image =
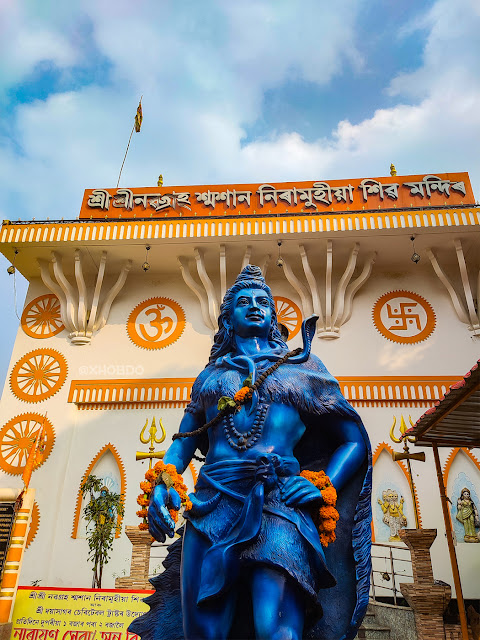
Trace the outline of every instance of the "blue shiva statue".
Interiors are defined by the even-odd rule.
[[[290,353],[279,331],[272,294],[257,266],[247,265],[225,295],[209,362],[193,384],[192,398],[164,460],[182,474],[198,449],[206,456],[191,501],[183,538],[170,545],[164,572],[151,581],[157,591],[146,599],[151,611],[134,621],[128,629],[146,640],[222,640],[231,639],[292,640],[314,638],[325,640],[346,640],[354,638],[367,608],[370,576],[371,504],[371,455],[368,437],[358,415],[342,396],[338,384],[316,356],[309,354],[317,317],[307,320],[302,327],[304,347]],[[337,541],[323,548],[311,515],[322,503],[322,492],[299,473],[304,469],[326,472],[338,493]],[[153,490],[148,513],[150,532],[158,542],[174,535],[174,524],[168,509],[181,507],[178,492],[160,483]],[[216,407],[222,395],[233,398],[246,378],[254,388],[252,397],[236,411]]]

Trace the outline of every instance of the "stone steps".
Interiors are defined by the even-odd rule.
[[[359,640],[390,640],[391,637],[389,628],[376,622],[375,613],[369,608],[355,638]]]

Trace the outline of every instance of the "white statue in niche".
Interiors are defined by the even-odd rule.
[[[471,496],[469,488],[463,488],[460,496],[457,501],[457,510],[456,519],[462,523],[464,528],[464,541],[468,543],[479,543],[480,540],[476,533],[476,528],[480,528],[480,520],[478,510]]]
[[[397,490],[391,489],[387,489],[382,492],[382,500],[378,499],[378,503],[383,511],[383,522],[389,526],[390,530],[390,534],[389,541],[401,541],[399,534],[400,529],[407,526],[407,519],[403,512],[404,499],[402,495],[399,502]]]

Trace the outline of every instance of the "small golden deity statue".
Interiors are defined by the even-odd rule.
[[[378,503],[381,507],[384,515],[382,521],[390,527],[390,534],[389,541],[401,541],[399,534],[400,529],[407,525],[407,520],[403,512],[404,499],[402,495],[398,501],[398,493],[392,489],[388,489],[382,492],[382,500],[378,499]]]

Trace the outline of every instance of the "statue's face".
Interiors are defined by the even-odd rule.
[[[247,288],[241,290],[235,294],[233,301],[230,319],[235,334],[242,337],[267,337],[271,326],[271,310],[269,297],[263,289]]]
[[[386,492],[386,501],[391,503],[395,503],[398,499],[398,494],[395,492],[391,490]]]
[[[469,499],[470,497],[470,492],[467,490],[462,492],[462,498],[465,499]]]

